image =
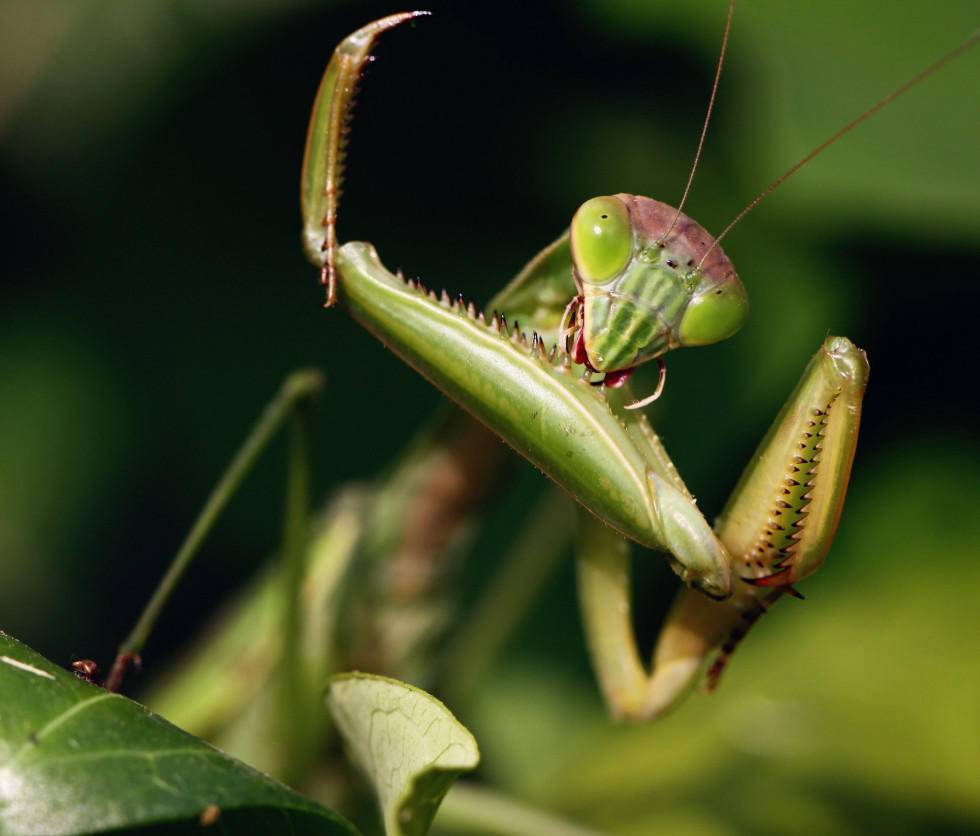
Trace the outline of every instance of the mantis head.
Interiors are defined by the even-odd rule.
[[[625,194],[592,198],[581,205],[571,221],[570,236],[575,282],[581,301],[580,340],[592,369],[609,373],[625,370],[659,357],[674,347],[714,344],[735,334],[744,322],[748,308],[747,294],[729,259],[702,226],[670,206],[649,198]]]

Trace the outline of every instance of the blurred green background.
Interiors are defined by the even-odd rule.
[[[725,243],[753,299],[750,323],[728,344],[671,356],[667,394],[652,417],[708,515],[715,513],[809,355],[827,333],[843,333],[868,350],[872,368],[861,444],[840,535],[823,572],[806,584],[807,602],[782,604],[751,636],[713,698],[696,697],[665,721],[647,728],[612,728],[605,720],[581,644],[569,561],[472,701],[456,708],[482,743],[485,776],[515,795],[617,834],[980,833],[980,583],[975,375],[980,177],[979,52],[962,58],[823,155],[747,218]],[[49,0],[0,3],[0,188],[4,196],[2,304],[0,308],[0,626],[60,662],[78,655],[108,661],[226,461],[284,375],[298,365],[319,365],[329,374],[315,474],[321,496],[340,482],[376,476],[439,402],[436,393],[337,311],[323,312],[314,273],[299,253],[297,183],[306,118],[332,45],[365,21],[398,9],[383,3],[298,0]],[[725,14],[724,1],[584,0],[566,4],[435,3],[436,16],[385,40],[365,82],[354,127],[340,237],[374,240],[388,265],[484,300],[565,225],[579,202],[592,195],[626,190],[677,202],[693,155]],[[978,24],[975,1],[928,4],[745,1],[738,10],[715,118],[688,212],[717,231],[764,185],[835,129],[964,38]],[[279,450],[267,456],[214,534],[152,642],[147,662],[162,667],[226,594],[248,579],[278,539],[284,465]],[[660,567],[639,567],[641,624],[651,632],[674,581]],[[541,478],[520,464],[517,491],[497,501],[495,525],[514,524]]]

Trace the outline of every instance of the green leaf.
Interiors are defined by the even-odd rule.
[[[222,833],[357,834],[344,819],[177,728],[135,702],[82,681],[8,635],[0,631],[0,794],[0,833],[6,835],[31,833],[66,834],[168,825],[168,832],[200,832],[202,814],[218,815]]]
[[[426,833],[445,794],[460,773],[474,769],[479,761],[478,746],[472,735],[441,702],[427,693],[410,685],[384,677],[358,673],[333,676],[328,685],[326,700],[354,760],[367,774],[376,790],[388,836],[421,836]]]

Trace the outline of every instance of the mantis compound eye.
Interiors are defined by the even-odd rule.
[[[688,305],[679,326],[678,333],[681,344],[685,346],[707,345],[722,341],[736,333],[744,323],[748,310],[747,295],[741,282],[734,274],[720,284],[710,286],[695,294]]]
[[[627,208],[620,199],[610,196],[591,198],[582,204],[573,217],[570,229],[570,240],[576,274],[581,280],[591,284],[605,283],[623,270],[628,264],[632,256],[633,246],[632,226]]]

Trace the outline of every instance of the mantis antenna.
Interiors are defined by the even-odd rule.
[[[727,17],[713,83],[706,113],[695,155],[684,191],[674,216],[663,237],[663,241],[666,242],[680,215],[687,200],[700,159],[715,101],[729,38],[735,3],[735,0],[730,0],[728,7]]]
[[[698,263],[698,269],[702,266],[708,256],[739,221],[752,210],[766,197],[810,161],[842,137],[911,88],[932,75],[948,63],[975,45],[980,38],[980,30],[977,30],[965,41],[884,97],[821,143],[785,172],[773,181],[744,208],[735,217],[714,240]]]

